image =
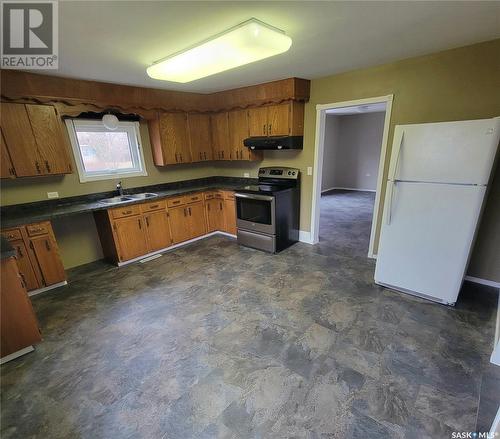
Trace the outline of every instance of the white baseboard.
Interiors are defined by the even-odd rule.
[[[340,190],[355,191],[372,192],[376,192],[376,190],[368,189],[353,188],[341,187],[334,187],[323,190],[321,190],[321,194],[333,190]]]
[[[465,280],[475,283],[492,287],[499,289],[500,289],[500,283],[498,282],[493,281],[485,279],[475,277],[471,276],[465,276],[464,279]]]
[[[34,296],[45,292],[62,286],[67,285],[67,281],[63,281],[52,285],[34,290],[28,292],[28,296]]]
[[[222,235],[234,238],[237,236],[225,232],[219,231],[215,231],[204,235],[176,244],[170,246],[141,256],[136,258],[121,262],[116,263],[118,267],[120,267],[139,261],[143,260],[162,253],[167,252],[176,248],[182,247],[189,244],[206,238],[211,236],[218,235]]]
[[[299,241],[305,243],[310,244],[314,244],[311,238],[311,234],[310,231],[307,231],[299,230]]]
[[[0,364],[3,364],[7,362],[15,359],[30,352],[34,351],[34,347],[31,345],[5,356],[0,359]]]

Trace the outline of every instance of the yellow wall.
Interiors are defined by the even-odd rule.
[[[141,133],[149,176],[123,180],[125,187],[167,182],[213,175],[242,176],[244,172],[249,172],[251,177],[256,177],[258,167],[277,164],[299,168],[302,172],[301,209],[301,230],[310,231],[312,177],[306,175],[307,166],[313,166],[315,137],[316,105],[393,94],[394,97],[387,155],[390,154],[394,125],[399,124],[459,120],[500,116],[500,40],[487,42],[371,68],[364,69],[312,80],[310,101],[306,106],[304,147],[302,151],[265,152],[263,163],[221,163],[194,165],[180,165],[164,169],[153,167],[147,129],[143,125]],[[497,177],[490,192],[472,258],[469,273],[474,276],[492,280],[500,281],[500,254],[498,247],[500,232],[500,178]],[[110,190],[114,189],[115,181],[109,181],[79,184],[77,174],[61,177],[7,182],[2,185],[2,205],[46,199],[46,191],[59,191],[60,197]],[[86,235],[79,238],[66,238],[63,253],[65,265],[71,266],[90,261],[100,253],[97,246],[85,250],[75,244],[85,239],[95,239],[92,220],[88,218]],[[58,230],[66,230],[61,224]]]

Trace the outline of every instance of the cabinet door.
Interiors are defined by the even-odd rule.
[[[203,235],[207,233],[206,221],[205,220],[204,206],[203,202],[196,202],[198,203],[189,204],[187,207],[189,215],[190,234],[190,238],[194,238]]]
[[[214,160],[230,160],[230,154],[231,150],[229,140],[228,112],[216,114],[211,116],[212,142],[214,154]]]
[[[33,133],[38,149],[42,161],[41,165],[43,174],[64,174],[72,172],[71,163],[65,141],[62,135],[61,125],[54,107],[46,105],[35,105],[27,104],[26,108]]]
[[[255,108],[248,109],[248,114],[249,136],[252,137],[259,137],[268,135],[268,120],[267,107],[259,107]]]
[[[172,240],[170,232],[170,227],[168,219],[168,214],[166,210],[158,210],[145,214],[144,218],[146,225],[147,234],[149,247],[149,251],[156,251],[168,247],[172,244]]]
[[[17,177],[43,175],[42,160],[39,154],[26,108],[24,104],[1,103],[1,126],[7,148],[16,173]]]
[[[248,149],[244,146],[243,141],[249,137],[248,113],[247,110],[229,111],[228,118],[229,134],[232,160],[249,160]]]
[[[284,103],[286,104],[275,105],[267,107],[268,109],[268,136],[280,136],[289,135],[291,131],[290,124],[290,116],[291,108],[290,103]]]
[[[143,255],[148,253],[148,248],[144,222],[142,216],[133,216],[131,217],[121,218],[114,221],[114,229],[117,242],[118,252],[120,261],[126,261]]]
[[[160,134],[163,156],[164,154],[164,164],[170,164],[187,163],[191,162],[191,156],[189,148],[189,140],[187,128],[187,115],[183,113],[162,113],[159,117]]]
[[[224,224],[223,209],[221,209],[223,202],[223,200],[214,198],[206,201],[205,203],[206,207],[207,229],[208,232],[211,232],[224,229]]]
[[[170,227],[172,238],[174,244],[185,241],[190,239],[190,230],[188,214],[188,208],[184,206],[169,208],[169,215]]]
[[[212,160],[212,145],[210,116],[206,114],[188,114],[188,121],[191,152],[192,161],[194,162]]]
[[[1,339],[1,357],[11,354],[19,350],[29,346],[41,340],[37,319],[34,313],[30,299],[28,298],[26,290],[21,282],[16,262],[14,258],[8,258],[1,261],[1,273],[0,308],[1,312],[0,319],[1,325],[0,329]]]
[[[16,176],[14,168],[4,139],[3,133],[0,129],[0,145],[1,149],[0,152],[0,178],[15,178]]]
[[[30,244],[34,253],[44,281],[45,286],[52,285],[64,281],[66,278],[64,268],[59,253],[57,244],[50,234],[39,236],[30,239]]]
[[[225,199],[224,202],[225,226],[225,231],[231,234],[236,235],[236,214],[235,199]]]
[[[22,240],[17,240],[10,243],[16,251],[16,255],[19,271],[28,291],[40,288],[41,286],[38,281],[33,268],[31,264],[25,244]]]

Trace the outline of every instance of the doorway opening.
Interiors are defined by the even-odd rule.
[[[313,188],[313,205],[311,223],[311,239],[314,244],[320,241],[336,247],[339,251],[358,256],[366,253],[370,257],[377,257],[374,253],[376,231],[381,211],[380,199],[392,102],[392,95],[353,101],[335,103],[317,106],[316,143]]]

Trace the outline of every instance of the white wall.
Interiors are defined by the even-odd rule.
[[[322,191],[333,188],[346,188],[364,190],[376,190],[377,177],[384,123],[385,112],[375,112],[352,115],[327,115],[325,129],[325,145],[323,165]]]

